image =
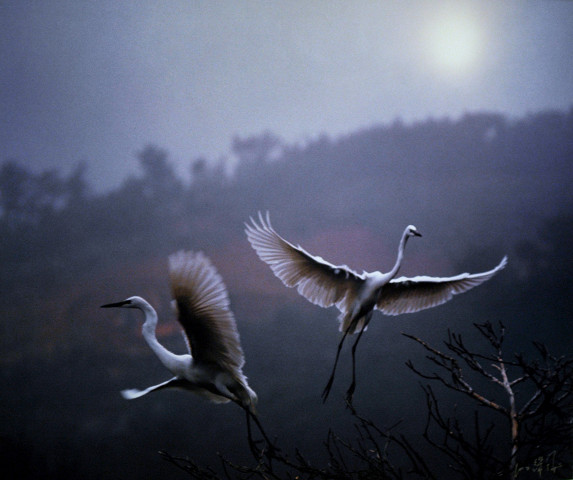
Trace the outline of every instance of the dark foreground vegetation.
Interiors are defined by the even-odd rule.
[[[324,136],[302,145],[286,145],[271,133],[233,140],[232,151],[238,161],[234,175],[226,175],[227,166],[195,158],[189,165],[191,182],[179,179],[166,151],[150,145],[139,153],[140,170],[115,190],[95,191],[90,183],[88,163],[70,172],[34,172],[7,158],[0,166],[0,309],[2,378],[0,424],[0,449],[2,478],[184,478],[186,474],[172,464],[215,476],[407,478],[571,478],[571,371],[572,259],[569,246],[573,233],[573,112],[542,112],[512,121],[496,114],[471,114],[454,121],[448,119],[374,127],[335,139]],[[357,358],[359,373],[353,408],[346,407],[342,397],[350,374],[343,361],[327,404],[319,401],[338,339],[336,311],[319,309],[283,286],[247,245],[242,223],[259,210],[269,210],[278,232],[329,260],[359,269],[387,269],[393,262],[399,236],[405,225],[414,223],[425,236],[407,249],[402,275],[444,275],[492,268],[507,252],[510,266],[487,284],[439,308],[401,317],[374,316]],[[169,307],[166,256],[180,248],[202,250],[211,257],[228,285],[247,361],[245,371],[258,394],[260,418],[276,449],[263,444],[256,460],[247,445],[244,414],[235,405],[214,405],[180,392],[163,392],[128,403],[118,395],[121,388],[144,387],[164,379],[165,373],[141,338],[139,316],[99,311],[98,306],[136,294],[147,298],[160,312],[160,340],[179,352],[184,348]]]
[[[330,429],[324,445],[329,458],[323,467],[313,465],[299,449],[291,459],[261,430],[260,446],[252,451],[255,461],[248,465],[237,465],[222,455],[223,475],[186,457],[175,457],[166,452],[160,452],[169,461],[195,478],[300,478],[319,479],[368,478],[391,479],[418,478],[430,479],[449,478],[471,479],[564,478],[571,469],[573,421],[573,357],[553,357],[542,344],[534,344],[539,353],[534,361],[528,361],[519,354],[509,359],[504,352],[505,327],[501,323],[496,327],[488,322],[474,326],[488,343],[484,354],[468,348],[460,335],[449,332],[444,352],[407,333],[429,353],[427,360],[439,370],[427,374],[419,370],[409,360],[406,365],[418,376],[430,382],[422,387],[426,400],[426,419],[422,434],[425,444],[421,445],[399,432],[399,424],[383,430],[372,421],[361,416],[350,402],[346,405],[355,420],[355,439],[344,439]],[[437,384],[470,399],[468,409],[444,408],[432,384]],[[501,401],[493,400],[496,388],[502,390]],[[479,407],[486,407],[485,418]]]

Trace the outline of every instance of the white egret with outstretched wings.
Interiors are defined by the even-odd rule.
[[[464,273],[451,277],[440,277],[418,276],[412,278],[396,277],[402,262],[406,243],[411,236],[422,236],[412,224],[405,228],[400,241],[396,262],[389,272],[364,272],[360,274],[345,265],[333,265],[322,258],[311,254],[281,237],[272,227],[268,211],[265,218],[259,213],[258,222],[251,217],[251,224],[246,224],[247,238],[261,260],[268,264],[276,276],[288,287],[295,287],[300,294],[311,302],[322,307],[336,306],[339,310],[340,329],[343,335],[339,343],[331,375],[322,395],[323,401],[327,399],[332,385],[341,348],[347,335],[359,333],[352,348],[352,382],[347,392],[347,399],[351,401],[355,386],[355,353],[357,345],[370,320],[375,309],[387,315],[395,315],[415,312],[440,305],[452,299],[454,295],[465,292],[489,279],[506,266],[507,256],[493,269],[486,272],[474,274]]]

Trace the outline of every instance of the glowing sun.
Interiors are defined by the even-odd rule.
[[[482,41],[479,25],[469,17],[461,14],[450,14],[435,17],[432,25],[428,32],[427,41],[428,53],[433,63],[442,70],[450,74],[465,74],[475,67],[479,59]]]

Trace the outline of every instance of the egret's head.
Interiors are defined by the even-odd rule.
[[[422,235],[417,229],[415,226],[411,225],[409,225],[406,229],[407,235],[410,236],[417,236],[421,237]]]
[[[100,308],[130,308],[141,309],[148,304],[143,298],[136,296],[132,296],[120,302],[102,305]]]

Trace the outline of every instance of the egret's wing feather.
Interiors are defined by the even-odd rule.
[[[247,238],[261,260],[268,264],[276,276],[288,287],[296,287],[299,293],[311,302],[322,307],[328,307],[335,305],[342,311],[346,311],[354,299],[360,286],[364,281],[364,276],[357,273],[346,266],[336,266],[326,261],[320,257],[311,255],[301,247],[293,245],[278,234],[271,225],[268,211],[265,219],[259,212],[259,224],[251,218],[252,224],[246,224],[246,230]]]
[[[456,276],[443,278],[435,277],[421,276],[410,278],[402,277],[392,280],[383,287],[376,308],[388,315],[395,315],[415,312],[442,304],[452,299],[453,295],[465,292],[492,278],[497,272],[505,267],[507,263],[507,257],[504,257],[498,266],[489,271],[475,274],[464,273]]]
[[[186,335],[194,361],[201,363],[216,363],[230,370],[242,368],[244,362],[244,357],[234,317],[229,307],[229,300],[226,288],[220,275],[207,257],[201,252],[186,252],[182,251],[169,256],[169,271],[172,293],[176,303],[178,314],[178,319],[182,326]]]

